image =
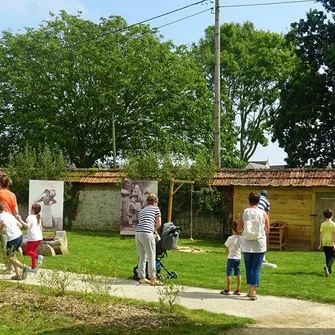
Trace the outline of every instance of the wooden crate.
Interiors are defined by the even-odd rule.
[[[283,222],[275,222],[270,225],[270,231],[268,235],[268,249],[277,249],[281,250],[286,248],[287,230],[287,224]]]

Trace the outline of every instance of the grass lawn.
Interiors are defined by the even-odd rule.
[[[134,237],[128,237],[121,241],[118,233],[83,231],[67,231],[69,252],[66,256],[47,257],[43,265],[47,268],[67,270],[76,272],[128,278],[132,278],[132,270],[137,262],[137,254]],[[291,297],[326,302],[335,303],[335,282],[331,275],[327,278],[323,277],[324,256],[323,252],[269,251],[267,255],[267,260],[278,265],[278,269],[264,268],[262,271],[261,286],[257,292],[260,294]],[[176,271],[178,275],[177,283],[181,285],[204,287],[220,290],[225,287],[225,276],[226,258],[223,241],[213,240],[198,240],[190,241],[186,239],[181,239],[178,245],[193,248],[200,248],[207,252],[199,253],[189,253],[177,251],[169,251],[167,256],[162,262],[170,270]],[[242,290],[246,292],[245,278],[243,277]],[[244,272],[244,266],[242,266],[242,277]]]

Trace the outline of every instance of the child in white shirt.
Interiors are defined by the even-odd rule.
[[[25,249],[25,254],[30,257],[31,257],[32,261],[32,265],[28,272],[37,272],[37,265],[41,265],[44,257],[38,254],[37,250],[43,239],[42,230],[42,225],[40,211],[41,213],[41,204],[34,203],[31,208],[31,215],[27,216],[26,223],[22,223],[23,226],[28,229],[28,236]]]
[[[226,288],[219,293],[226,295],[230,295],[231,287],[231,281],[232,275],[236,276],[237,280],[237,287],[233,294],[236,295],[241,295],[241,263],[242,243],[242,239],[241,235],[237,231],[237,222],[233,222],[232,229],[233,235],[228,238],[225,243],[226,248],[226,252],[228,256],[227,262],[226,275]]]
[[[22,224],[11,214],[5,211],[6,207],[5,203],[0,202],[0,235],[4,231],[7,237],[6,252],[6,256],[9,260],[11,264],[14,268],[16,275],[10,278],[13,280],[26,280],[27,276],[28,267],[24,265],[17,259],[15,254],[18,250],[23,240],[23,236],[21,230]]]

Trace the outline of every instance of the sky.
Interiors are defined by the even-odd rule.
[[[58,13],[61,8],[72,14],[81,11],[84,18],[97,22],[102,17],[107,17],[111,15],[119,15],[125,18],[128,24],[134,24],[189,5],[200,1],[197,0],[76,0],[0,0],[0,30],[24,31],[24,27],[37,27],[44,20],[49,19],[49,12]],[[323,9],[320,5],[314,1],[281,4],[275,5],[275,2],[291,1],[289,0],[220,0],[220,6],[226,6],[220,9],[220,22],[235,22],[242,23],[246,21],[252,21],[257,29],[268,30],[273,32],[286,33],[290,29],[290,24],[304,18],[309,9]],[[189,44],[199,41],[204,35],[204,30],[210,25],[214,25],[214,15],[210,9],[215,5],[209,0],[205,3],[198,4],[149,22],[152,27],[161,27],[159,30],[166,40],[171,40],[176,44]],[[282,165],[287,155],[277,144],[270,141],[270,145],[264,148],[260,146],[250,160],[260,161],[269,160],[270,165]],[[269,3],[265,6],[244,6],[261,3]],[[203,11],[205,12],[184,20],[180,20]],[[241,5],[241,7],[227,7],[231,5]],[[182,21],[169,24],[178,20]]]

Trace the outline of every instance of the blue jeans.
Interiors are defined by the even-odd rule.
[[[262,265],[263,257],[264,259],[265,252],[260,253],[256,253],[244,252],[244,257],[246,272],[247,284],[251,285],[252,286],[259,286],[260,282],[260,277]]]

